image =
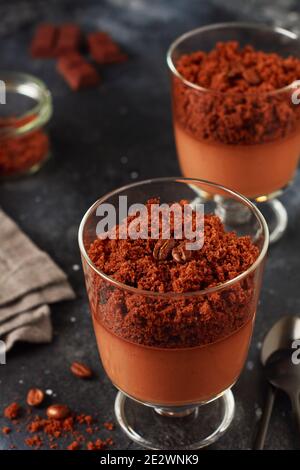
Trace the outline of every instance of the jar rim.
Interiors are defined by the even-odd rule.
[[[0,134],[1,137],[10,137],[22,135],[42,127],[50,118],[52,114],[52,100],[51,93],[44,82],[33,75],[21,72],[0,71],[0,77],[5,86],[5,90],[16,95],[22,95],[31,99],[35,102],[33,106],[23,113],[14,115],[9,117],[13,118],[14,125],[1,125]]]

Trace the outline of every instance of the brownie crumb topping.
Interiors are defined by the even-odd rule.
[[[209,52],[199,51],[189,54],[182,55],[176,64],[177,71],[187,80],[204,88],[217,91],[237,93],[254,91],[267,92],[274,91],[287,86],[300,77],[300,61],[298,58],[291,56],[285,58],[276,53],[267,53],[263,51],[255,50],[250,44],[242,48],[237,41],[229,41],[227,42],[218,42],[215,48]]]
[[[104,273],[129,286],[149,291],[160,292],[186,292],[197,291],[209,288],[234,278],[249,268],[255,260],[258,254],[258,249],[251,241],[250,236],[240,237],[234,232],[226,232],[222,223],[218,216],[211,214],[204,214],[204,244],[200,250],[186,250],[186,243],[190,240],[164,239],[151,239],[151,204],[157,200],[150,200],[148,204],[148,239],[96,239],[89,248],[88,254],[92,262]],[[184,207],[186,200],[179,203]],[[126,220],[131,221],[135,217],[131,217]],[[173,227],[171,225],[171,236]]]
[[[134,293],[115,287],[95,273],[91,272],[92,279],[88,280],[92,292],[91,305],[94,317],[110,330],[123,338],[146,345],[166,347],[180,347],[206,344],[234,331],[245,323],[254,314],[253,299],[253,275],[249,275],[224,290],[210,294],[187,297],[163,297],[151,296],[151,292],[166,293],[182,293],[193,292],[217,286],[234,278],[249,268],[258,257],[259,251],[248,236],[239,237],[235,232],[226,232],[221,220],[213,214],[206,214],[204,221],[204,246],[198,250],[185,251],[186,240],[172,240],[171,245],[165,244],[170,240],[145,239],[96,239],[87,250],[91,260],[101,271],[128,286],[148,291],[148,295]],[[148,203],[149,219],[149,231],[151,219],[150,215],[151,199]],[[183,206],[187,201],[180,201]]]
[[[291,97],[292,90],[283,91],[273,94],[268,94],[291,84],[300,77],[300,59],[292,56],[283,57],[275,53],[268,53],[254,49],[250,44],[242,48],[237,41],[218,42],[214,49],[209,52],[199,51],[183,55],[176,62],[176,69],[184,79],[207,90],[203,91],[196,90],[186,85],[175,76],[173,77],[174,113],[176,122],[197,139],[207,141],[234,145],[239,144],[247,145],[273,141],[286,136],[299,130],[300,107],[293,104]]]

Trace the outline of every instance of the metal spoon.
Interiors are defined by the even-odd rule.
[[[272,385],[282,390],[289,396],[292,406],[293,413],[295,421],[298,427],[299,434],[300,436],[300,404],[299,400],[300,390],[300,369],[299,364],[293,364],[292,357],[294,350],[289,349],[282,352],[278,356],[276,353],[272,355],[266,366],[267,378]]]
[[[268,392],[264,409],[259,425],[259,428],[254,442],[253,449],[263,449],[276,394],[275,387],[285,391],[289,395],[292,402],[293,410],[300,432],[300,411],[299,402],[300,380],[300,366],[298,367],[292,363],[292,353],[296,351],[292,347],[293,341],[300,338],[300,317],[294,316],[285,316],[278,321],[271,329],[266,336],[264,340],[261,352],[261,360],[264,367],[269,384]]]

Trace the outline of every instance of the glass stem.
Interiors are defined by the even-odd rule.
[[[154,409],[156,413],[160,415],[160,416],[176,418],[180,418],[192,415],[193,414],[197,414],[198,410],[198,407],[175,407],[169,408],[161,407],[155,407]]]
[[[232,199],[228,199],[221,196],[217,196],[216,199],[217,205],[215,210],[215,214],[218,215],[224,224],[233,225],[239,225],[246,224],[251,218],[251,210],[247,206],[243,205],[239,202]]]

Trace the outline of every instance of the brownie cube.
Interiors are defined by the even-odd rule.
[[[107,33],[101,32],[94,33],[90,33],[87,38],[90,54],[94,61],[100,64],[107,64],[123,62],[127,60],[127,55],[121,52],[120,48]]]
[[[87,37],[87,41],[89,46],[93,46],[94,44],[105,43],[113,43],[113,41],[111,37],[108,33],[104,32],[92,32],[94,33],[89,33]]]
[[[74,24],[64,24],[59,28],[58,33],[58,37],[56,47],[56,55],[58,56],[73,52],[79,51],[82,36],[81,31],[78,25]]]
[[[37,27],[36,31],[31,43],[30,50],[32,57],[39,58],[43,58],[54,57],[55,53],[56,44],[58,29],[54,25],[45,23]]]
[[[83,88],[95,86],[99,83],[100,77],[96,69],[89,63],[78,53],[74,53],[66,56],[61,57],[58,61],[57,65],[57,69],[62,76],[69,85],[72,90],[76,91]]]
[[[57,70],[62,73],[65,71],[71,70],[77,68],[81,65],[86,62],[83,56],[76,52],[72,53],[70,53],[66,55],[59,58],[57,64]]]

